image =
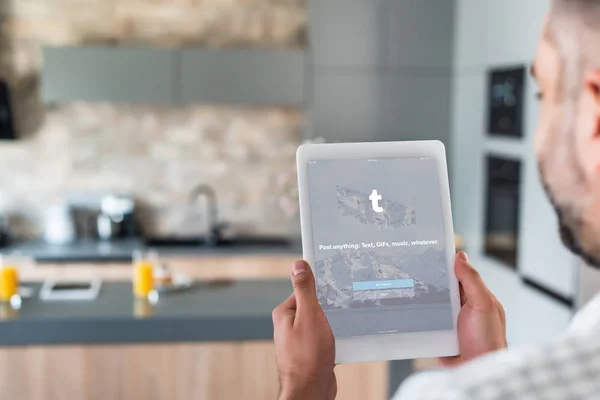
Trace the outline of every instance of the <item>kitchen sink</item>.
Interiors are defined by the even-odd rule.
[[[209,244],[207,240],[203,237],[161,237],[159,238],[149,238],[145,240],[146,246],[155,248],[168,247],[215,247],[219,248],[224,247],[252,247],[254,248],[267,247],[271,248],[276,247],[289,247],[294,243],[289,239],[278,237],[246,237],[226,238],[220,239],[214,244]]]
[[[145,239],[130,239],[107,242],[92,241],[88,242],[79,242],[62,246],[48,244],[41,241],[34,241],[15,244],[5,250],[7,254],[12,253],[17,253],[25,257],[30,257],[41,263],[120,262],[131,262],[133,253],[138,249],[149,248],[155,249],[162,254],[269,254],[291,253],[295,254],[300,252],[299,243],[289,239],[278,237],[246,237],[224,238],[219,240],[215,243],[209,243],[204,237],[157,237]]]

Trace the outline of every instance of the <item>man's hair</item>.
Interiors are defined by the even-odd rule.
[[[562,59],[578,60],[580,68],[599,67],[600,65],[600,13],[600,0],[553,0],[549,26],[547,34],[558,47]]]
[[[600,11],[600,0],[553,0],[553,14],[558,15],[565,14],[577,20],[587,28],[591,30],[600,30],[600,22],[598,18]]]
[[[564,90],[568,91],[578,89],[582,75],[588,68],[600,68],[600,0],[553,0],[552,7],[547,35],[556,46],[561,57],[563,70],[561,75]]]

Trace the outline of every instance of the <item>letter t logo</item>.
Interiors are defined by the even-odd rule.
[[[369,200],[371,200],[373,211],[380,213],[384,211],[384,210],[379,204],[379,200],[382,200],[382,196],[378,194],[377,190],[373,190],[370,196],[369,195]]]

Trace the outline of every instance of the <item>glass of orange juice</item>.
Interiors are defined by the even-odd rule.
[[[0,255],[0,302],[4,302],[6,303],[21,299],[16,299],[19,295],[19,277],[18,260],[13,258]]]
[[[139,250],[134,252],[133,257],[133,293],[136,298],[149,299],[154,293],[154,269],[158,262],[158,255],[156,251],[148,250]]]

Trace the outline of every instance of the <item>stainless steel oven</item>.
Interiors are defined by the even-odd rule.
[[[487,181],[484,253],[512,268],[517,270],[517,262],[519,239],[519,216],[521,164],[519,160],[489,155],[487,159]]]

